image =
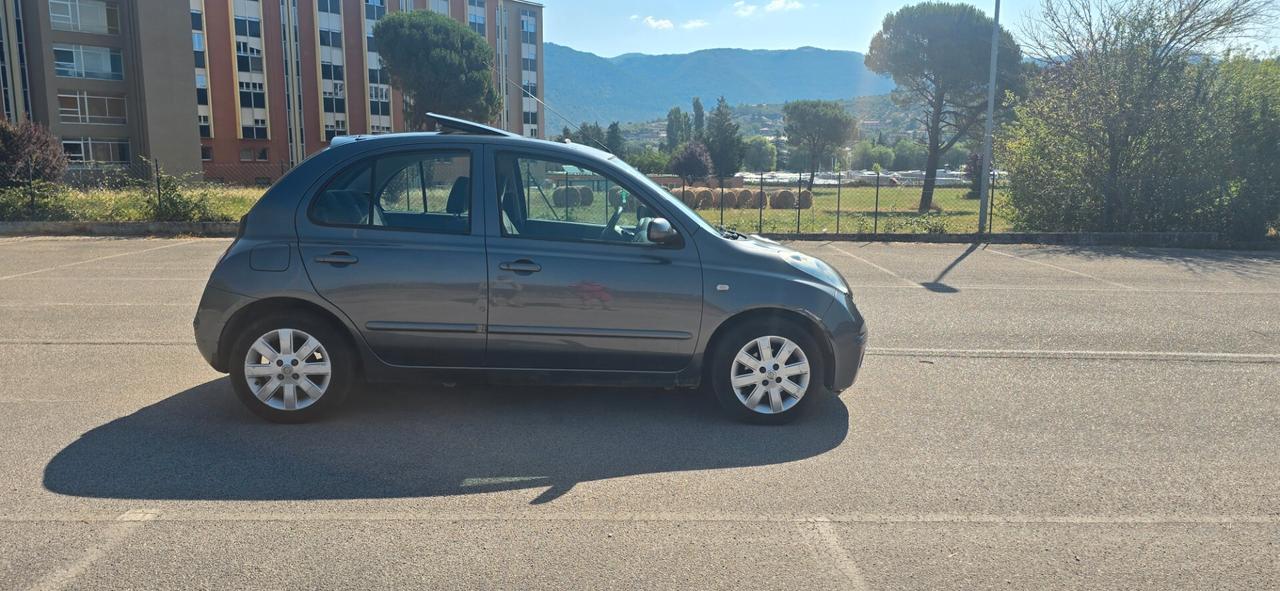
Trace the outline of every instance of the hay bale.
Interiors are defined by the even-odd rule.
[[[687,206],[691,208],[696,207],[696,195],[693,189],[685,188],[679,193],[679,199]]]
[[[625,205],[622,202],[622,189],[618,187],[613,187],[608,190],[607,197],[608,204],[611,211],[619,206],[623,206],[625,211],[631,212],[636,210],[638,202],[634,197],[629,196]]]
[[[798,200],[800,209],[809,209],[813,207],[813,196],[811,190],[803,190],[799,192]]]
[[[758,203],[755,199],[755,193],[748,189],[743,189],[738,192],[737,201],[737,207],[742,208],[754,208],[758,207]]]
[[[593,204],[594,200],[594,191],[589,187],[583,186],[577,188],[577,205],[584,206],[589,206]]]
[[[716,192],[717,205],[726,209],[732,209],[738,207],[738,192],[735,190],[727,190]]]
[[[715,207],[715,194],[711,189],[703,187],[696,190],[696,208],[703,209],[707,209]]]
[[[796,199],[794,194],[789,190],[781,190],[771,195],[769,199],[769,206],[773,209],[794,209],[796,205]]]
[[[569,198],[565,187],[557,187],[552,194],[552,202],[554,207],[564,207],[569,206]],[[576,190],[574,195],[576,199]]]

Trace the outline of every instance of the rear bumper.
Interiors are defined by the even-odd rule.
[[[216,370],[223,373],[227,371],[218,357],[221,336],[229,313],[241,296],[211,287],[206,287],[193,321],[193,329],[197,348],[207,363]]]

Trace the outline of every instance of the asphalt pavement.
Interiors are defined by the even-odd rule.
[[[204,281],[228,240],[194,239],[0,238],[0,589],[335,588],[550,589],[1280,589],[1280,253],[1151,249],[805,242],[795,246],[835,265],[849,280],[871,327],[871,350],[856,386],[820,400],[796,424],[771,428],[728,423],[707,399],[685,391],[420,386],[359,392],[339,416],[313,425],[281,426],[262,423],[235,402],[226,378],[207,367],[195,349],[189,324]]]

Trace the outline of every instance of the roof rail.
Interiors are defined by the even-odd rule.
[[[484,135],[504,137],[522,137],[517,134],[507,131],[461,119],[433,113],[427,113],[427,118],[435,121],[441,133],[452,134]]]

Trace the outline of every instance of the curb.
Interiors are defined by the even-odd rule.
[[[188,236],[211,237],[235,237],[239,225],[235,222],[90,222],[46,221],[26,221],[16,222],[6,221],[0,223],[0,236],[42,235],[49,236]]]

